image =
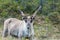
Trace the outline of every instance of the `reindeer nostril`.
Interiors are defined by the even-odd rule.
[[[29,29],[29,27],[26,28]]]

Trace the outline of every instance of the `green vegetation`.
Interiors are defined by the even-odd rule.
[[[17,10],[20,9],[26,14],[32,15],[32,14],[36,9],[39,5],[42,5],[42,9],[37,13],[34,25],[35,33],[35,35],[36,39],[41,40],[39,39],[43,40],[47,39],[45,40],[56,39],[58,40],[60,36],[60,0],[43,0],[41,3],[41,0],[0,0],[0,31],[2,31],[3,27],[3,24],[4,20],[8,19],[6,18],[11,18],[11,17],[19,19],[21,19],[21,17],[19,13],[18,14]],[[0,37],[1,38],[1,34]],[[18,9],[18,7],[19,7],[19,8]],[[1,33],[2,32],[0,32],[0,33]],[[1,40],[2,39],[0,39],[0,40]],[[12,40],[12,39],[11,38],[11,40]]]

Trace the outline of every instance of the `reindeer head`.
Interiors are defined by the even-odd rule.
[[[30,27],[33,22],[33,20],[34,20],[37,13],[41,8],[41,6],[39,6],[39,8],[34,12],[32,16],[24,16],[26,15],[22,12],[24,11],[19,10],[20,14],[21,14],[22,18],[25,22],[27,25],[28,26]]]

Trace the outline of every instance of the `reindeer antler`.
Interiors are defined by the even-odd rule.
[[[39,10],[41,9],[41,6],[39,6],[39,8],[33,13],[32,17],[34,18]]]
[[[22,17],[26,15],[24,14],[23,11],[22,12],[18,6],[18,11],[21,15]]]

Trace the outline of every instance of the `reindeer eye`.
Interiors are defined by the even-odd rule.
[[[27,22],[27,18],[24,17],[23,20],[25,20],[25,22]]]
[[[27,22],[27,20],[24,21]]]

